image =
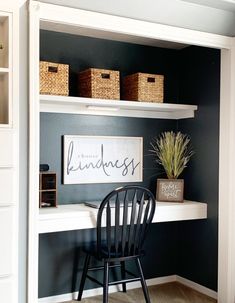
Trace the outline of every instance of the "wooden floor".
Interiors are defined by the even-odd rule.
[[[154,286],[148,287],[149,291],[151,303],[213,303],[218,302],[214,299],[210,298],[195,291],[181,284],[174,282],[175,283],[170,283]],[[135,289],[133,290],[129,290],[125,293],[120,292],[109,294],[109,303],[146,303],[143,296],[142,289]],[[102,296],[93,297],[82,299],[82,303],[102,303]],[[78,302],[76,301],[65,302],[67,303]]]

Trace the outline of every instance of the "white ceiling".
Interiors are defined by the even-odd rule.
[[[109,14],[153,22],[175,26],[207,32],[229,36],[235,36],[235,0],[40,0],[44,2],[56,4]]]
[[[230,11],[235,12],[235,1],[233,0],[183,0],[181,1],[194,3],[198,4],[211,7],[218,8],[218,9]]]

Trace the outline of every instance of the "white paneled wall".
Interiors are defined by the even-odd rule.
[[[6,129],[8,130],[2,129],[0,129],[0,167],[13,167],[13,130],[11,129]]]
[[[5,279],[0,279],[0,298],[2,303],[13,302],[14,294],[14,289],[13,291],[14,285],[14,281],[12,279],[8,278],[3,278]],[[17,301],[15,301],[15,303],[19,302]]]
[[[4,87],[5,93],[0,100],[0,110],[0,176],[0,303],[18,303],[18,210],[18,199],[19,194],[18,177],[19,156],[18,131],[18,105],[19,101],[18,92],[18,31],[19,27],[18,20],[18,10],[12,7],[6,7],[7,1],[0,1],[0,27],[2,30],[0,37],[0,44],[2,45],[0,49],[0,67],[8,78],[8,85]],[[8,35],[7,39],[3,39],[3,35]]]
[[[0,256],[0,277],[11,276],[13,273],[13,248],[13,238],[12,236],[14,232],[14,219],[13,221],[14,213],[14,208],[12,207],[0,207],[0,241],[1,245]],[[1,293],[0,296],[1,298]]]
[[[0,184],[1,188],[0,201],[0,207],[3,206],[7,206],[12,205],[14,204],[17,197],[16,198],[16,194],[12,189],[14,186],[15,174],[15,170],[12,168],[1,168],[0,171]]]

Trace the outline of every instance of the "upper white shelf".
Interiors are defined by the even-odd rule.
[[[60,113],[75,114],[95,115],[118,116],[130,117],[149,118],[174,119],[194,118],[194,113],[197,109],[197,106],[193,105],[176,104],[160,103],[151,103],[134,101],[114,100],[95,99],[79,97],[70,97],[46,95],[40,95],[40,112]]]

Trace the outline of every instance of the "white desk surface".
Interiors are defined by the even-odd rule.
[[[86,206],[83,204],[68,204],[66,205],[60,205],[56,208],[41,208],[39,211],[39,224],[38,228],[39,234],[46,233],[74,230],[87,229],[96,227],[97,209]],[[155,214],[153,220],[154,223],[162,222],[179,221],[184,220],[207,219],[207,204],[198,202],[188,201],[184,201],[184,203],[161,202],[157,202],[156,207]]]

